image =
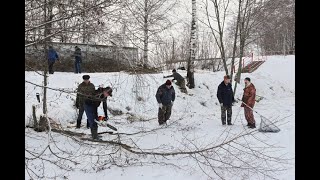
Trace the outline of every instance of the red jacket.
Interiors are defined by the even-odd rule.
[[[242,99],[242,101],[246,104],[252,108],[253,108],[253,107],[255,103],[256,90],[254,85],[251,82],[249,86],[248,86],[243,89],[244,91]],[[242,102],[241,107],[246,107],[246,105],[245,106]]]

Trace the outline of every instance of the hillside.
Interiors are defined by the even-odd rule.
[[[91,82],[96,86],[102,84],[113,87],[113,97],[108,99],[108,106],[113,110],[121,111],[122,115],[110,115],[110,123],[118,128],[119,135],[103,134],[103,140],[120,141],[133,147],[136,152],[159,152],[163,153],[189,151],[194,151],[221,144],[231,139],[236,139],[233,145],[220,146],[212,151],[192,155],[180,154],[174,156],[140,155],[109,145],[100,145],[90,142],[77,141],[70,137],[51,132],[51,139],[45,132],[37,133],[26,127],[26,148],[41,153],[48,143],[53,151],[57,153],[59,157],[67,157],[73,161],[59,159],[48,150],[41,156],[45,159],[57,160],[56,165],[40,159],[30,160],[29,167],[39,174],[44,171],[46,176],[76,180],[89,179],[158,179],[217,179],[221,177],[225,179],[269,179],[273,178],[285,180],[294,179],[295,135],[295,67],[295,56],[272,56],[252,74],[241,74],[241,83],[237,86],[236,98],[242,98],[244,77],[250,77],[257,90],[257,95],[264,97],[260,102],[256,103],[255,110],[272,121],[282,130],[278,134],[262,133],[247,128],[240,102],[233,107],[232,126],[222,126],[220,118],[220,107],[216,96],[217,88],[223,79],[224,72],[211,72],[199,70],[195,72],[196,89],[188,89],[189,95],[184,94],[174,85],[177,95],[168,125],[159,127],[157,120],[158,105],[155,98],[155,94],[158,87],[165,82],[164,75],[169,75],[169,71],[157,74],[148,74],[130,75],[124,72],[110,73],[88,73],[91,77]],[[66,130],[81,133],[90,134],[90,130],[85,128],[78,130],[66,127],[76,120],[76,110],[73,106],[75,98],[75,89],[82,80],[82,74],[56,72],[48,77],[49,87],[57,90],[48,89],[48,116],[58,123]],[[41,115],[42,109],[34,94],[39,93],[42,98],[42,89],[26,82],[25,90],[26,126],[31,120],[31,105],[37,105],[37,115]],[[41,85],[42,77],[35,72],[25,71],[26,81]],[[254,114],[258,127],[260,122],[259,114]],[[100,133],[111,129],[105,128],[99,128]],[[99,114],[103,115],[102,107],[99,107]],[[178,70],[182,75],[186,75],[185,71]],[[82,121],[85,126],[85,114]],[[258,172],[249,169],[255,167]],[[33,156],[26,152],[26,157]],[[67,93],[58,90],[71,91]],[[26,169],[25,175],[29,177],[28,173]],[[269,173],[269,168],[274,170]],[[108,153],[112,155],[101,155]],[[97,158],[97,154],[102,156]]]

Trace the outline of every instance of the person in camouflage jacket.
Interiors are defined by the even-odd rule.
[[[79,85],[77,89],[76,103],[75,105],[78,110],[79,108],[79,113],[78,115],[76,128],[80,128],[81,124],[82,117],[84,112],[84,103],[86,99],[90,95],[94,93],[95,91],[95,87],[90,81],[90,76],[88,75],[83,75],[83,82],[80,84]],[[89,128],[88,118],[87,121],[87,128]]]
[[[176,85],[178,85],[181,91],[182,92],[187,94],[187,92],[185,80],[180,74],[176,72],[176,69],[173,69],[172,72],[174,74],[166,76],[162,77],[165,78],[173,77],[172,81],[176,80],[176,82],[177,80]]]

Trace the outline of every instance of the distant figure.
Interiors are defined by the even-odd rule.
[[[175,91],[170,80],[167,80],[166,82],[159,87],[156,94],[156,98],[159,105],[158,118],[159,125],[161,125],[165,124],[168,119],[169,119],[171,115],[171,111],[175,98]]]
[[[185,84],[185,80],[180,74],[176,72],[176,69],[173,69],[172,72],[174,74],[166,76],[165,76],[162,78],[175,77],[172,80],[172,81],[177,80],[176,85],[178,85],[180,88],[181,92],[186,93],[187,93],[186,85]]]
[[[78,115],[76,128],[79,129],[81,125],[81,122],[84,111],[84,104],[85,100],[95,92],[95,87],[90,81],[90,76],[88,75],[83,75],[83,82],[80,84],[79,85],[77,89],[76,104],[76,108],[79,109],[79,113]],[[87,120],[87,128],[91,127],[89,125],[88,118]]]
[[[231,82],[230,84],[231,79],[229,75],[225,75],[223,80],[218,87],[217,93],[217,97],[219,101],[221,109],[221,117],[222,125],[225,125],[226,123],[226,110],[227,112],[227,123],[228,125],[232,125],[231,121],[232,115],[232,106],[235,101],[234,98],[232,87]]]
[[[80,75],[81,71],[81,67],[82,59],[81,49],[77,46],[75,46],[75,51],[73,55],[75,58],[75,64],[74,62],[75,66],[75,73],[77,74],[79,73]]]
[[[255,121],[252,108],[253,108],[255,103],[256,91],[255,86],[251,83],[251,79],[248,77],[247,76],[244,80],[245,86],[243,95],[242,100],[244,103],[241,104],[241,107],[244,107],[245,118],[246,118],[249,128],[255,128]]]
[[[59,58],[57,53],[53,48],[52,46],[49,46],[48,55],[48,62],[49,70],[49,74],[53,74],[54,73],[53,68],[53,66],[56,60],[59,61]]]

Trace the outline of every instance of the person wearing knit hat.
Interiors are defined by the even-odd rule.
[[[83,75],[82,77],[83,81],[84,82],[80,83],[77,89],[76,103],[75,104],[76,108],[79,109],[79,113],[78,115],[76,128],[79,129],[81,125],[81,122],[84,111],[84,105],[85,99],[89,96],[94,92],[95,92],[95,87],[90,81],[90,76],[88,75]],[[89,128],[89,123],[87,118],[87,128]]]
[[[181,91],[182,92],[187,94],[187,92],[185,80],[180,74],[176,72],[176,69],[173,69],[172,71],[172,75],[164,76],[162,77],[165,78],[173,77],[172,81],[176,80],[176,82],[177,80],[176,85],[178,85]]]
[[[244,80],[245,85],[244,92],[243,94],[241,107],[244,107],[245,120],[246,119],[248,124],[246,125],[250,128],[255,128],[255,121],[252,109],[253,108],[255,103],[256,91],[255,86],[251,83],[251,79],[248,77],[247,76]]]
[[[166,123],[169,118],[170,118],[171,114],[172,107],[175,99],[175,91],[171,81],[169,80],[166,81],[166,82],[159,87],[156,93],[156,99],[159,105],[158,114],[158,119],[159,125],[167,124]]]
[[[226,111],[227,113],[227,123],[228,125],[232,125],[231,121],[232,113],[232,106],[235,101],[231,83],[230,84],[231,79],[229,75],[225,75],[223,80],[218,87],[217,93],[217,97],[220,104],[221,110],[221,117],[222,125],[225,125],[226,123]]]

